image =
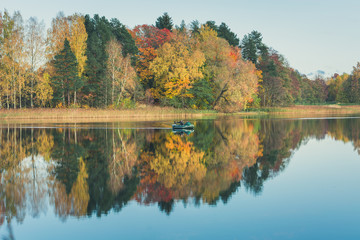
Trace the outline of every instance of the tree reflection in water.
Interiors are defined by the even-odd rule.
[[[286,168],[294,151],[311,138],[322,139],[327,135],[335,139],[345,142],[351,141],[355,149],[360,153],[360,140],[359,119],[305,120],[264,120],[218,119],[197,121],[195,133],[179,135],[168,130],[118,129],[116,123],[108,123],[106,129],[83,129],[69,128],[47,129],[31,128],[21,125],[0,128],[0,178],[1,182],[0,193],[0,227],[8,226],[11,235],[11,223],[13,219],[20,223],[25,219],[26,215],[37,217],[47,212],[49,204],[54,210],[56,215],[63,220],[70,216],[78,217],[107,214],[110,210],[119,211],[130,201],[136,201],[141,204],[158,204],[160,210],[170,214],[177,201],[192,202],[196,205],[205,204],[216,204],[220,201],[227,203],[233,194],[242,186],[254,195],[261,194],[265,181],[275,177]]]

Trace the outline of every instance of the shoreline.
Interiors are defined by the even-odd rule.
[[[148,121],[176,119],[213,118],[224,116],[255,117],[262,117],[262,116],[278,118],[279,117],[313,117],[326,116],[341,115],[360,114],[360,105],[348,105],[344,106],[336,105],[294,105],[296,106],[284,107],[263,108],[255,111],[246,111],[234,113],[221,113],[211,110],[178,109],[166,107],[149,106],[144,108],[131,109],[127,110],[99,109],[55,109],[51,108],[23,109],[0,109],[0,123],[35,123],[39,122],[56,123],[63,123],[67,122],[72,123],[104,122],[139,121]]]

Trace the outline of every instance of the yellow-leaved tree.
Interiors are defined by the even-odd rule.
[[[150,65],[150,69],[154,74],[154,86],[156,87],[151,90],[155,99],[170,99],[178,96],[182,100],[186,97],[192,97],[188,92],[192,85],[195,81],[203,77],[201,69],[205,61],[204,54],[198,49],[196,44],[189,39],[189,35],[179,32],[175,32],[175,37],[169,42],[162,45],[157,51],[157,56]]]
[[[252,97],[257,91],[259,75],[254,64],[251,63],[242,59],[240,49],[237,47],[233,47],[224,39],[218,37],[216,31],[215,31],[206,25],[201,27],[198,37],[200,42],[200,47],[206,58],[206,63],[203,71],[205,78],[211,82],[215,96],[215,100],[213,104],[214,108],[223,111],[237,111],[245,109],[248,103],[252,101]]]
[[[41,75],[39,75],[38,78],[38,83],[35,90],[36,96],[38,103],[41,107],[46,107],[47,103],[48,104],[50,105],[51,101],[53,98],[53,90],[50,84],[50,75],[46,72]]]
[[[47,47],[46,51],[47,55],[47,58],[49,62],[64,48],[64,43],[65,39],[69,40],[71,50],[74,54],[76,58],[78,65],[78,75],[80,80],[84,71],[86,64],[87,56],[86,58],[87,40],[88,36],[86,31],[85,24],[85,20],[84,16],[77,14],[66,17],[61,11],[53,21],[52,19],[52,27],[48,30],[47,39]],[[77,95],[78,89],[74,88],[74,106],[77,102]],[[48,70],[51,76],[54,74],[51,66],[48,66]]]

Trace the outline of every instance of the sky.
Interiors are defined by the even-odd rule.
[[[12,14],[15,10],[19,10],[25,20],[33,16],[45,22],[47,28],[50,27],[51,21],[61,10],[68,16],[74,13],[89,14],[98,14],[109,18],[117,18],[125,25],[130,28],[143,24],[155,24],[156,19],[166,11],[171,16],[175,25],[179,25],[183,19],[189,25],[194,19],[202,23],[212,19],[219,25],[224,21],[240,39],[254,29],[263,34],[263,42],[277,51],[287,59],[291,67],[304,74],[308,74],[319,70],[323,71],[328,75],[335,73],[351,73],[352,69],[360,59],[360,0],[216,0],[208,0],[204,1],[194,0],[113,0],[63,0],[59,1],[41,0],[0,0],[0,11],[8,10]]]

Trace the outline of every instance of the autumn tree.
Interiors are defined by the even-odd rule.
[[[78,64],[77,69],[79,79],[79,83],[74,85],[74,105],[78,104],[77,103],[77,93],[79,89],[76,87],[84,85],[83,84],[83,75],[85,68],[87,58],[86,54],[87,44],[87,39],[88,37],[84,23],[85,20],[83,16],[75,14],[76,15],[71,16],[71,20],[70,39],[69,37],[70,45],[71,49],[75,56]]]
[[[26,57],[24,49],[24,32],[22,16],[19,12],[15,12],[12,17],[5,11],[3,18],[3,26],[2,49],[2,76],[4,80],[2,83],[3,87],[3,92],[6,96],[6,104],[8,109],[12,103],[13,108],[16,108],[18,104],[21,108],[21,89],[23,88],[25,80],[25,72],[26,68],[25,59]],[[20,96],[17,95],[20,93]]]
[[[130,56],[124,57],[122,51],[122,46],[117,40],[113,39],[107,44],[106,51],[108,55],[107,66],[107,73],[108,77],[111,81],[111,102],[114,106],[115,102],[115,97],[117,97],[117,101],[116,104],[118,105],[123,97],[126,91],[133,91],[135,87],[135,79],[136,75],[135,71],[131,65]]]
[[[350,103],[359,103],[360,101],[360,82],[359,84],[360,78],[360,63],[357,63],[357,66],[353,67],[353,69],[352,73],[347,80],[343,83],[343,87],[346,95],[346,101]]]
[[[84,85],[80,82],[83,82],[83,75],[85,68],[87,58],[86,53],[87,45],[87,41],[88,35],[84,23],[85,19],[82,15],[76,14],[66,17],[61,11],[57,16],[52,22],[52,27],[48,30],[47,45],[47,57],[49,61],[53,60],[54,56],[59,53],[61,49],[63,49],[64,40],[68,39],[71,49],[75,56],[78,64],[77,67],[77,74],[79,78],[79,85]],[[77,91],[78,93],[77,85],[75,85],[74,92],[74,96],[73,100],[75,106],[77,103]],[[51,75],[52,74],[51,69],[49,69]]]
[[[153,96],[157,99],[170,99],[178,97],[182,100],[184,106],[184,97],[192,97],[188,90],[191,89],[192,85],[203,77],[201,70],[205,60],[204,54],[189,42],[188,35],[181,33],[175,33],[175,37],[169,42],[161,46],[157,51],[157,56],[150,65],[150,69],[154,74],[154,87],[152,90]]]
[[[85,25],[87,34],[88,34],[86,55],[87,57],[87,65],[84,73],[88,82],[83,89],[84,97],[84,103],[90,106],[106,106],[111,100],[111,95],[106,93],[106,89],[110,89],[109,81],[106,80],[107,60],[106,46],[111,39],[116,39],[123,47],[123,56],[125,57],[130,54],[130,56],[137,53],[137,47],[135,46],[135,42],[131,35],[124,25],[116,19],[109,20],[96,14],[92,19],[89,15],[85,15]]]
[[[40,72],[38,78],[37,76],[38,82],[35,89],[35,95],[39,106],[44,107],[48,105],[49,106],[51,106],[51,102],[53,98],[53,89],[51,86],[51,82],[50,75],[46,72]]]
[[[236,47],[231,47],[226,40],[218,37],[216,32],[207,26],[203,26],[200,31],[199,37],[201,49],[205,55],[206,60],[205,67],[203,71],[205,79],[208,79],[212,87],[215,98],[213,105],[220,110],[231,111],[241,110],[246,108],[247,104],[252,101],[252,96],[257,92],[258,78],[258,74],[254,65],[248,62],[244,62],[241,57],[240,50]]]
[[[67,39],[65,38],[70,39],[70,28],[68,19],[64,14],[63,12],[59,12],[56,17],[57,18],[52,19],[51,28],[48,29],[47,34],[46,45],[47,43],[46,50],[46,56],[48,60],[49,61],[50,61],[63,49],[64,45],[64,40]]]
[[[336,101],[339,102],[343,102],[344,100],[344,96],[342,96],[344,91],[342,86],[344,81],[350,76],[346,73],[342,75],[336,74],[334,74],[331,78],[326,81],[326,83],[328,86],[328,96],[327,101],[332,102]]]
[[[141,84],[143,85],[145,89],[150,89],[154,87],[154,75],[150,68],[150,63],[157,57],[156,49],[162,46],[165,42],[169,42],[173,34],[167,29],[159,29],[153,26],[145,25],[140,25],[135,27],[132,31],[133,36],[135,40],[136,45],[138,48],[139,52],[137,56],[136,67],[138,76],[139,76]]]
[[[41,22],[38,21],[37,18],[31,17],[28,21],[26,27],[26,49],[28,57],[28,62],[30,69],[30,105],[32,109],[34,106],[34,96],[35,90],[34,88],[37,81],[37,76],[36,72],[40,65],[44,63],[45,49],[44,30],[45,26],[43,21]]]
[[[270,48],[265,54],[263,54],[258,64],[258,69],[262,71],[262,76],[263,76],[261,84],[262,91],[259,92],[262,106],[279,106],[291,104],[295,101],[294,97],[292,94],[292,88],[296,85],[292,85],[292,81],[298,80],[290,77],[293,71],[289,66],[285,58],[276,51]]]
[[[11,57],[13,51],[11,47],[12,46],[9,42],[11,38],[14,27],[14,21],[9,13],[5,11],[2,16],[1,21],[1,36],[0,41],[1,39],[0,52],[1,60],[0,64],[1,90],[1,97],[5,97],[5,105],[9,110],[10,104],[10,88],[11,80],[14,70],[14,64]],[[2,100],[1,103],[2,106]]]

